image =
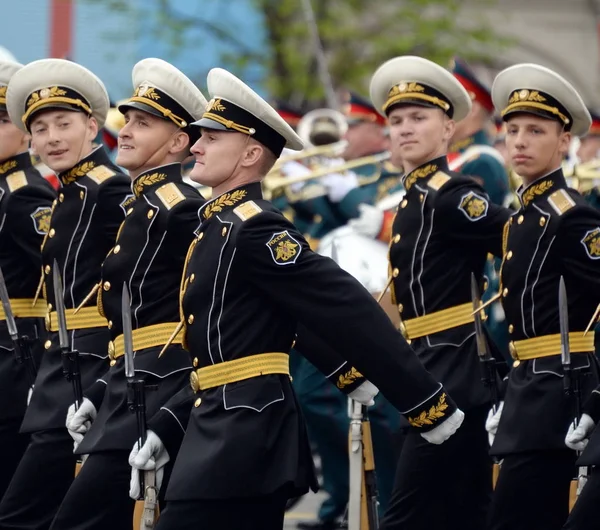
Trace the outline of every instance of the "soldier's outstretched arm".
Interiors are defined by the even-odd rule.
[[[334,348],[302,324],[298,325],[295,349],[320,371],[334,386],[344,393],[348,395],[350,394],[366,381],[366,378],[355,368]]]
[[[351,276],[338,267],[332,260],[312,252],[303,237],[280,214],[264,211],[244,223],[237,235],[236,247],[251,282],[260,290],[347,359],[370,381],[377,386],[391,403],[408,418],[410,424],[424,433],[441,425],[457,411],[456,405],[441,384],[435,381],[422,365],[413,351],[371,295]]]
[[[466,179],[455,180],[452,179],[441,187],[437,194],[435,201],[436,216],[440,216],[451,230],[450,236],[460,242],[471,242],[478,248],[482,247],[495,256],[502,257],[503,228],[511,215],[511,210],[493,203],[481,186]]]

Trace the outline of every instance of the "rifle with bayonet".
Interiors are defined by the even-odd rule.
[[[379,526],[378,508],[379,504],[370,422],[368,417],[367,406],[350,399],[349,403],[350,427],[349,439],[350,489],[348,513],[348,530],[377,530]]]
[[[75,409],[77,412],[83,401],[83,395],[79,359],[79,352],[73,349],[69,343],[67,323],[63,295],[63,285],[61,276],[57,261],[53,260],[53,289],[55,301],[58,325],[59,341],[63,370],[63,375],[67,381],[71,383],[73,391]],[[83,464],[83,459],[77,459],[75,470],[75,476],[78,475]]]
[[[125,374],[127,381],[127,399],[129,410],[136,415],[137,425],[137,436],[138,451],[145,444],[147,435],[147,424],[145,395],[146,391],[145,382],[142,378],[136,377],[134,363],[134,356],[130,297],[127,285],[124,281],[122,292],[122,321],[124,345]],[[140,498],[136,500],[133,522],[133,529],[149,530],[153,528],[157,520],[158,514],[158,492],[156,486],[155,470],[140,471]]]
[[[483,328],[482,309],[483,305],[481,299],[479,288],[474,273],[471,273],[471,294],[478,356],[482,373],[482,381],[485,387],[489,390],[493,415],[497,412],[500,404],[499,394],[497,384],[496,360],[491,354]],[[494,487],[499,476],[500,464],[494,458],[493,473],[492,479]]]
[[[581,370],[577,369],[573,370],[571,364],[571,360],[569,336],[568,307],[568,302],[564,279],[561,275],[559,285],[559,318],[561,342],[561,362],[563,370],[563,381],[565,393],[572,402],[573,412],[573,422],[576,428],[582,414],[581,385]],[[579,467],[577,477],[571,481],[569,495],[569,511],[572,509],[587,480],[587,467]]]
[[[79,358],[79,352],[73,349],[69,343],[68,330],[66,320],[66,315],[63,296],[63,286],[61,274],[56,260],[53,261],[53,288],[55,300],[58,325],[59,340],[63,369],[63,374],[67,380],[71,383],[73,390],[75,407],[76,411],[80,406],[83,400],[83,396]]]
[[[28,375],[28,381],[30,388],[34,385],[37,374],[37,368],[30,348],[31,340],[27,335],[21,335],[18,330],[12,309],[4,276],[0,267],[0,298],[4,312],[7,328],[13,344],[16,360],[18,364],[24,364]]]

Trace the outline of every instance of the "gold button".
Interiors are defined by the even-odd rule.
[[[546,222],[546,219],[543,217],[541,217],[539,222],[540,226],[544,226]]]
[[[59,196],[59,200],[61,203],[64,201],[64,197],[65,198],[63,193],[60,193]]]
[[[506,259],[509,260],[512,258],[513,254],[513,252],[512,251],[508,251],[507,256],[506,254]]]
[[[506,297],[509,291],[508,292],[508,288],[504,288],[504,289],[502,293],[503,297]]]
[[[198,358],[194,358],[193,361],[193,367],[197,367],[199,362]]]
[[[201,240],[203,238],[204,234],[203,232],[200,232],[197,237],[197,240]]]
[[[524,216],[522,215],[520,215],[517,220],[518,224],[522,224],[524,220]]]
[[[58,205],[58,200],[56,199],[54,199],[52,203],[52,207],[56,207],[57,203]]]
[[[44,270],[47,275],[50,273],[51,269],[50,265],[46,265]]]
[[[201,397],[200,399],[199,397],[194,403],[194,407],[196,407],[196,408],[200,406],[202,401]]]
[[[519,360],[515,360],[513,363],[513,368],[514,368],[518,367],[521,363],[521,361]]]
[[[401,304],[398,304],[398,309],[399,313],[402,313],[403,311],[403,304],[399,303]]]
[[[115,346],[113,341],[109,341],[108,346],[108,354],[111,359],[114,359],[115,351]]]
[[[196,392],[199,390],[199,379],[197,374],[195,370],[190,373],[190,385],[193,391]]]
[[[105,281],[103,285],[103,289],[106,291],[109,291],[111,287],[111,285],[109,281]]]
[[[404,323],[402,322],[400,322],[398,328],[400,332],[406,340],[408,338],[407,336],[406,327]]]
[[[317,224],[322,222],[323,221],[323,217],[319,214],[315,214],[317,215],[314,215],[313,220]]]
[[[80,193],[80,199],[83,200],[85,196],[85,194],[83,190],[81,190]]]
[[[193,272],[190,276],[189,281],[190,283],[194,282],[195,278],[195,274]]]
[[[111,367],[112,367],[116,365],[117,361],[113,359],[114,360],[110,360],[110,363],[109,363]]]
[[[113,250],[114,254],[118,254],[120,251],[120,247],[121,249],[120,245],[117,244],[114,248]]]
[[[483,289],[485,292],[488,288],[488,282],[486,281],[485,282],[484,280]]]
[[[514,327],[511,323],[508,327],[508,332],[512,334],[514,330]]]
[[[398,277],[399,273],[399,269],[398,268],[394,268],[392,272],[392,276],[395,278]]]
[[[128,209],[126,213],[127,216],[131,214],[132,212],[133,214],[133,209],[132,207]]]
[[[419,197],[421,202],[423,202],[424,198],[424,194],[420,194],[420,195]]]
[[[511,216],[509,220],[509,224],[512,225],[514,220],[515,219]]]
[[[407,200],[405,199],[400,203],[400,207],[403,208],[405,208],[407,205]]]
[[[227,228],[225,227],[223,227],[222,230],[222,236],[225,236],[227,232]]]
[[[44,344],[44,346],[47,351],[48,348],[49,350],[52,345],[52,344],[51,340],[46,340]]]
[[[400,234],[396,234],[393,239],[394,243],[398,243],[400,241],[401,237],[401,235]]]
[[[108,323],[108,329],[112,329],[113,325],[113,321],[111,320],[109,320]]]
[[[192,314],[191,313],[188,317],[187,321],[189,325],[193,324],[194,320],[194,315]]]
[[[147,218],[150,219],[154,216],[154,212],[153,210],[149,210],[147,213]]]
[[[48,233],[48,236],[51,238],[53,238],[55,234],[56,233],[54,228],[51,228]]]
[[[50,302],[47,307],[49,313],[50,312],[51,312],[53,308],[52,304]]]
[[[296,343],[296,339],[294,339],[292,343],[291,348],[292,349],[294,348]]]

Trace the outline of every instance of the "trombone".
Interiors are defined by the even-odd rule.
[[[343,140],[332,143],[313,147],[297,152],[292,152],[279,158],[270,171],[270,173],[276,173],[280,170],[282,166],[288,162],[301,160],[318,156],[335,158],[340,156],[347,146],[347,141]]]
[[[340,164],[336,166],[326,167],[322,167],[304,175],[300,175],[295,177],[291,177],[268,175],[263,182],[263,189],[267,195],[272,195],[275,190],[295,184],[317,179],[324,176],[335,173],[339,173],[370,164],[380,164],[390,159],[391,153],[389,152],[366,156]]]

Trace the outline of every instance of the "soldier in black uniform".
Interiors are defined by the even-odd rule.
[[[134,95],[118,108],[125,114],[125,126],[120,130],[117,163],[130,171],[135,196],[127,205],[127,215],[114,246],[102,265],[102,305],[110,330],[109,354],[111,367],[107,374],[88,390],[82,406],[76,411],[71,405],[67,427],[79,446],[75,453],[89,455],[77,479],[72,485],[52,525],[52,529],[98,528],[131,529],[134,503],[128,494],[131,468],[128,463],[129,452],[138,435],[136,417],[128,408],[128,392],[125,374],[121,303],[123,282],[127,283],[131,299],[131,304],[135,368],[151,389],[146,394],[147,415],[154,415],[167,400],[189,383],[189,373],[192,367],[189,353],[182,348],[180,339],[174,341],[159,359],[159,353],[179,323],[179,289],[185,256],[199,224],[198,211],[205,201],[194,187],[182,181],[181,162],[188,157],[193,137],[200,131],[188,125],[202,117],[207,101],[190,80],[173,66],[159,59],[144,59],[135,65],[133,72]]]
[[[504,235],[504,257],[500,276],[502,299],[511,338],[510,349],[514,362],[508,382],[503,408],[488,420],[487,429],[495,438],[490,453],[503,460],[490,512],[489,525],[490,530],[560,530],[568,515],[569,485],[575,471],[576,452],[564,447],[565,434],[575,415],[574,402],[565,393],[562,367],[558,299],[560,276],[564,278],[568,301],[569,338],[572,369],[587,373],[581,380],[581,396],[585,399],[598,382],[593,333],[583,334],[600,298],[600,253],[598,245],[600,230],[600,213],[588,205],[578,192],[567,187],[561,166],[572,136],[585,134],[590,125],[590,116],[576,90],[564,79],[549,69],[534,64],[519,64],[502,71],[495,79],[492,92],[495,107],[501,114],[507,126],[506,144],[513,168],[523,179],[523,185],[518,191],[521,207],[510,219]]]
[[[428,370],[443,383],[465,413],[464,425],[451,440],[440,446],[425,443],[415,430],[407,435],[397,468],[395,485],[390,504],[381,525],[382,529],[424,530],[435,529],[481,530],[484,526],[492,492],[492,467],[485,427],[491,393],[482,384],[473,321],[470,282],[472,272],[483,285],[483,272],[488,252],[501,256],[503,227],[509,216],[508,211],[492,203],[483,188],[472,179],[449,170],[446,155],[455,124],[470,112],[471,100],[463,86],[448,72],[438,65],[420,57],[406,56],[389,60],[376,71],[371,82],[371,98],[374,104],[389,119],[392,157],[402,159],[406,173],[402,181],[407,193],[398,208],[392,227],[390,258],[392,301],[397,305],[401,319],[400,329]],[[445,479],[452,485],[441,496],[435,497],[440,485]],[[426,418],[416,418],[411,423],[419,426]],[[429,509],[434,498],[436,509]]]
[[[35,371],[41,357],[46,307],[44,300],[33,301],[39,278],[41,263],[40,245],[48,228],[52,201],[55,196],[54,190],[33,166],[28,150],[29,136],[10,121],[6,108],[6,92],[10,78],[23,66],[14,62],[0,61],[0,220],[0,263],[5,279],[19,334],[28,337],[32,360],[18,359],[5,320],[4,310],[0,309],[0,401],[5,404],[0,411],[0,451],[5,460],[0,468],[0,497],[1,499],[29,442],[29,436],[18,433],[25,411],[28,392],[35,376]]]
[[[109,102],[104,85],[96,76],[83,67],[67,60],[47,59],[30,63],[13,76],[7,94],[7,105],[11,120],[32,135],[32,146],[45,164],[57,173],[62,185],[54,202],[48,233],[42,244],[42,263],[43,297],[48,301],[47,327],[49,335],[31,399],[21,428],[22,432],[31,434],[31,442],[0,505],[0,528],[47,529],[74,477],[76,457],[73,453],[73,443],[65,426],[66,411],[73,400],[72,386],[63,376],[52,274],[53,262],[57,262],[63,279],[67,329],[72,348],[80,351],[80,366],[83,389],[87,388],[106,372],[109,330],[94,297],[84,300],[92,287],[99,284],[101,263],[113,245],[118,228],[125,216],[124,202],[130,192],[130,182],[109,159],[103,147],[94,147],[92,143],[104,121]],[[75,315],[75,307],[85,306]]]
[[[259,183],[285,147],[301,150],[302,141],[268,104],[236,77],[221,69],[212,69],[208,77],[208,90],[213,98],[199,123],[203,134],[192,150],[197,159],[191,177],[213,189],[214,198],[202,207],[198,236],[191,246],[183,276],[181,309],[185,325],[185,344],[195,359],[191,382],[193,393],[177,396],[179,403],[150,419],[151,434],[139,453],[135,447],[129,459],[135,469],[144,469],[164,460],[184,437],[167,491],[167,504],[157,528],[166,528],[277,529],[282,528],[286,500],[317,486],[305,428],[289,379],[288,356],[299,322],[339,351],[382,390],[383,394],[412,421],[425,415],[429,420],[416,428],[430,441],[440,444],[459,427],[463,416],[441,384],[435,383],[370,294],[331,260],[313,253],[303,237],[271,204],[263,200]],[[350,382],[358,376],[354,368],[343,377]],[[178,424],[187,425],[185,436]]]

